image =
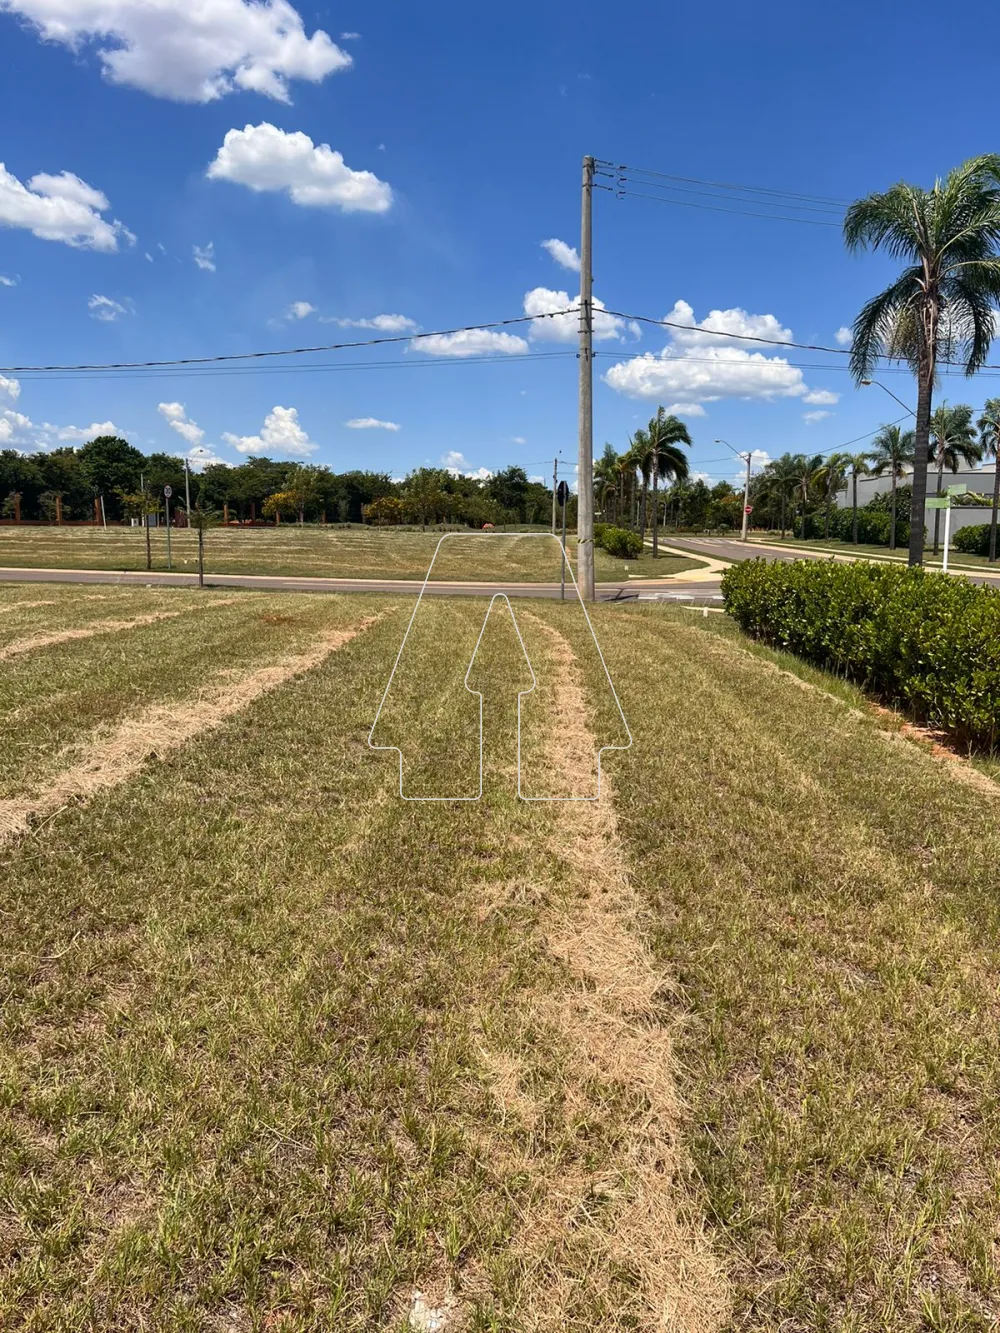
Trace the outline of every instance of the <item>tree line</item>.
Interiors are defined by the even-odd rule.
[[[352,522],[385,525],[404,523],[465,525],[549,523],[553,491],[529,479],[522,468],[512,466],[485,479],[457,476],[445,469],[419,468],[398,482],[385,473],[359,470],[337,473],[327,467],[255,457],[238,466],[216,463],[186,477],[183,459],[160,451],[146,455],[120,436],[100,436],[77,448],[66,447],[27,456],[11,449],[0,451],[0,517],[45,522],[91,522],[101,510],[108,521],[116,522],[163,512],[165,486],[173,490],[172,510],[183,514],[188,485],[193,508],[225,514],[232,521]],[[570,518],[575,524],[575,496],[571,502]]]

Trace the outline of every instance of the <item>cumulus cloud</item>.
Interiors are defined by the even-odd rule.
[[[853,340],[853,332],[848,326],[841,326],[836,332],[834,336],[837,343],[842,346],[850,346]]]
[[[401,428],[399,424],[391,421],[383,420],[371,417],[349,419],[344,425],[351,429],[381,429],[397,433]]]
[[[310,303],[306,301],[295,301],[288,306],[285,313],[285,319],[289,321],[296,321],[304,319],[315,312],[316,308]]]
[[[530,327],[530,335],[533,339],[575,343],[579,337],[579,316],[580,300],[578,295],[571,297],[567,292],[538,287],[525,294],[523,305],[525,314],[535,317]],[[626,328],[625,320],[606,314],[603,301],[593,297],[593,338],[597,341],[622,338]],[[566,312],[559,314],[552,313],[558,311]]]
[[[523,354],[529,351],[528,342],[515,335],[483,329],[474,329],[448,334],[437,334],[422,338],[413,344],[414,350],[425,354],[460,357],[489,354]]]
[[[192,247],[193,259],[198,268],[205,271],[216,272],[214,243],[210,241],[206,246],[201,247],[196,244]]]
[[[74,441],[88,441],[100,436],[111,435],[121,436],[122,432],[111,420],[103,422],[95,422],[86,427],[64,426],[54,426],[44,422],[41,428],[45,434],[54,433],[57,439],[63,442]]]
[[[19,15],[35,28],[42,39],[62,44],[77,52],[93,41],[106,43],[97,52],[106,79],[176,101],[207,103],[236,90],[257,92],[282,102],[289,102],[288,82],[296,78],[316,83],[332,73],[349,67],[353,60],[320,29],[307,38],[302,19],[289,0],[197,0],[25,0],[0,0],[0,10]]]
[[[58,175],[36,174],[24,184],[0,163],[0,226],[27,229],[40,239],[59,241],[74,247],[114,253],[118,248],[120,238],[132,244],[135,238],[119,220],[108,221],[101,215],[110,209],[110,203],[102,193],[71,173],[64,171]]]
[[[392,189],[372,172],[353,170],[346,165],[341,154],[326,144],[315,145],[310,137],[301,131],[288,133],[267,122],[256,126],[246,125],[243,130],[230,129],[207,172],[209,178],[242,184],[257,192],[284,192],[297,205],[353,211],[386,212],[392,204]]]
[[[494,474],[483,466],[475,470],[460,451],[448,451],[439,461],[441,466],[454,476],[461,476],[478,480],[487,480]]]
[[[820,409],[804,413],[802,418],[805,423],[810,425],[815,424],[833,415],[827,410]]]
[[[680,415],[703,415],[703,405],[724,398],[771,400],[791,397],[816,404],[836,402],[838,396],[827,390],[810,390],[800,371],[781,356],[740,345],[739,336],[791,340],[791,333],[772,314],[754,315],[738,307],[712,311],[702,321],[696,321],[691,305],[679,299],[666,319],[679,326],[670,329],[671,339],[659,354],[646,353],[615,364],[604,374],[605,383],[626,396],[643,399],[678,399],[671,410]]]
[[[821,390],[811,390],[803,395],[803,402],[807,404],[827,406],[836,404],[839,400],[840,395],[832,391],[823,389]]]
[[[272,454],[294,458],[307,458],[316,452],[319,446],[311,441],[299,422],[297,408],[275,406],[267,416],[259,436],[240,436],[227,432],[221,438],[242,454]]]
[[[16,401],[20,393],[20,382],[16,379],[6,377],[0,374],[0,394],[4,394],[12,400]]]
[[[541,247],[546,250],[552,259],[561,266],[571,271],[580,272],[580,258],[577,250],[558,238],[551,238],[541,242]]]
[[[668,414],[677,416],[698,417],[703,417],[707,414],[699,402],[677,402],[669,406],[666,410]]]
[[[341,33],[340,34],[340,40],[347,41],[353,41],[361,39],[361,33],[354,31],[346,31]]]
[[[18,447],[25,448],[37,446],[38,442],[35,426],[28,417],[12,409],[3,409],[0,413],[0,445],[7,447]]]
[[[348,327],[370,329],[389,334],[415,332],[421,327],[412,319],[403,315],[390,313],[391,314],[380,314],[370,318],[351,319],[331,316],[320,316],[320,322],[335,324],[340,327]]]
[[[175,432],[179,435],[192,447],[200,446],[205,436],[205,432],[194,422],[188,418],[184,406],[178,402],[160,402],[157,410]]]
[[[4,275],[0,275],[0,286],[11,288],[17,286],[19,282],[19,278],[17,277],[12,278]]]
[[[92,317],[102,322],[115,322],[123,316],[134,313],[134,304],[128,297],[123,304],[104,295],[94,294],[88,300],[88,308]]]
[[[526,438],[521,436],[515,436],[510,438],[512,442],[518,445],[522,445],[526,444]]]

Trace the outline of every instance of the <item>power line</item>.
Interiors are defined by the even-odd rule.
[[[606,190],[615,194],[617,199],[640,198],[670,205],[734,215],[824,227],[840,227],[842,223],[817,219],[788,216],[777,213],[763,213],[699,203],[643,193],[639,191],[597,185],[593,188]]]
[[[837,209],[822,205],[766,199],[748,198],[723,192],[699,189],[682,185],[663,184],[653,181],[638,180],[620,173],[617,178],[617,187],[623,192],[627,184],[635,185],[645,189],[653,189],[675,193],[692,194],[711,199],[724,200],[744,205],[748,204],[795,212],[813,212],[828,215],[834,215],[842,221],[844,214],[843,209]]]
[[[712,181],[661,172],[600,159],[596,159],[599,166],[612,168],[616,172],[628,171],[661,179],[677,181],[720,189],[736,190],[744,193],[761,194],[844,207],[848,207],[848,202],[830,197],[780,190],[764,187],[739,185],[729,182]]]
[[[415,342],[435,337],[443,337],[504,327],[574,313],[572,308],[533,315],[528,315],[432,332],[390,336],[365,340],[297,348],[153,361],[67,365],[13,366],[0,367],[0,372],[16,374],[83,371],[136,370],[207,364],[308,354],[394,344]]]

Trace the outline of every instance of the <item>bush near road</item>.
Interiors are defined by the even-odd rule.
[[[728,568],[721,583],[727,609],[743,630],[772,646],[787,649],[818,666],[833,669],[890,704],[901,706],[918,720],[943,728],[966,746],[993,751],[1000,736],[1000,593],[947,576],[885,564],[817,562],[769,563],[757,560]]]

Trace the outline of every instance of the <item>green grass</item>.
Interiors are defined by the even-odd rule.
[[[636,739],[630,752],[607,758],[612,806],[525,805],[513,799],[517,695],[525,670],[508,620],[484,640],[487,786],[481,803],[400,803],[394,755],[373,755],[365,741],[410,611],[410,598],[248,596],[226,608],[215,594],[134,591],[100,618],[184,607],[180,618],[38,650],[1,664],[0,745],[6,795],[34,790],[117,721],[162,701],[181,715],[202,692],[303,650],[319,633],[380,617],[317,668],[264,695],[217,729],[158,753],[130,781],[57,813],[0,853],[0,989],[0,1327],[23,1330],[400,1330],[413,1290],[454,1290],[470,1330],[655,1330],[653,1262],[673,1253],[671,1232],[637,1192],[637,1155],[660,1114],[632,1073],[636,1050],[663,1052],[672,1035],[682,1114],[670,1103],[668,1138],[684,1152],[659,1170],[684,1226],[705,1224],[731,1290],[733,1331],[986,1332],[1000,1317],[996,1219],[1000,1192],[1000,1063],[996,979],[1000,964],[1000,805],[884,724],[850,687],[744,640],[722,616],[700,619],[662,606],[595,606],[592,617]],[[614,738],[614,717],[594,653],[573,609],[542,601],[517,618],[541,684],[523,736],[528,769],[551,773],[553,739]],[[411,753],[455,763],[469,746],[465,715],[447,686],[486,601],[427,605],[427,644],[416,670],[432,700],[406,714]],[[574,981],[572,925],[602,958],[601,889],[615,911],[631,891],[656,956],[652,999],[593,1026],[608,983]],[[15,636],[87,622],[75,589],[0,590],[1,624],[21,616]],[[553,627],[572,645],[586,694],[575,712],[546,719],[558,666]]]
[[[221,528],[210,531],[206,538],[206,569],[212,573],[306,577],[311,576],[418,580],[424,577],[442,535],[439,531],[395,530],[366,527],[330,528],[284,524],[276,528],[239,529]],[[0,527],[0,567],[141,571],[146,568],[144,534],[140,528]],[[560,564],[556,544],[534,533],[517,538],[504,536],[492,541],[482,535],[465,532],[445,541],[435,564],[434,578],[482,581],[558,581]],[[179,529],[171,533],[172,569],[182,572],[197,571],[196,534]],[[624,579],[624,563],[598,550],[596,557],[596,576],[601,582]],[[676,556],[661,559],[649,568],[662,577],[700,565],[700,561]],[[151,530],[153,569],[167,569],[166,529]],[[567,542],[575,550],[575,537]]]

